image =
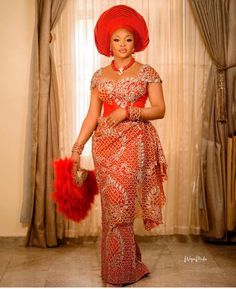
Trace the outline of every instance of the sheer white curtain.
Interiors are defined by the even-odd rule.
[[[161,140],[168,164],[168,180],[164,185],[167,197],[167,203],[163,210],[165,223],[149,232],[144,230],[142,220],[137,219],[135,225],[135,233],[141,235],[174,234],[199,234],[198,207],[200,206],[198,198],[199,162],[201,132],[202,126],[202,115],[204,103],[206,82],[211,62],[196,26],[187,0],[150,0],[112,1],[98,0],[94,1],[74,0],[69,0],[58,24],[55,29],[53,35],[54,39],[53,48],[57,71],[60,95],[60,109],[61,113],[60,122],[60,147],[63,156],[69,156],[72,145],[77,137],[83,120],[87,112],[90,99],[90,80],[94,71],[101,66],[108,64],[111,60],[98,54],[94,44],[93,29],[98,18],[103,11],[116,4],[125,4],[131,6],[144,16],[149,28],[150,44],[144,52],[135,55],[137,60],[151,65],[158,71],[163,81],[163,87],[166,106],[166,114],[164,119],[153,121]],[[92,209],[87,218],[79,224],[69,221],[65,221],[66,227],[66,236],[70,237],[99,235],[101,228],[100,196],[97,196]],[[91,140],[86,145],[82,160],[82,166],[89,169],[94,168],[91,156]]]

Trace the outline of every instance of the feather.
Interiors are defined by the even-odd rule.
[[[87,216],[90,209],[94,201],[95,194],[98,194],[98,188],[94,171],[92,170],[87,171],[87,176],[83,183],[79,184],[75,181],[74,172],[74,160],[67,158],[63,159],[53,160],[54,174],[53,190],[52,197],[53,201],[57,204],[57,212],[62,213],[65,217],[74,221],[79,222]]]

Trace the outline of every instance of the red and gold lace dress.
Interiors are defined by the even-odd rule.
[[[101,276],[106,283],[117,284],[133,283],[151,272],[141,260],[141,253],[134,237],[133,227],[135,218],[141,215],[146,231],[163,223],[161,209],[166,200],[162,184],[167,178],[167,165],[163,150],[156,130],[150,121],[135,121],[125,120],[112,128],[104,127],[106,117],[114,110],[119,107],[123,108],[128,105],[144,107],[147,99],[147,87],[149,82],[163,82],[158,74],[151,66],[144,64],[140,69],[136,76],[115,81],[103,78],[103,68],[95,72],[91,81],[91,88],[97,88],[104,107],[103,115],[99,117],[97,127],[92,137],[92,153],[98,187],[101,196],[102,216],[102,230],[101,259],[102,263]]]

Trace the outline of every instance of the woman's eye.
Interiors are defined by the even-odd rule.
[[[113,39],[114,42],[118,42],[120,40],[118,39]]]
[[[127,39],[127,42],[132,42],[134,40],[130,39]]]

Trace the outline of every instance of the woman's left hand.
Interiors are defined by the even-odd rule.
[[[106,123],[105,127],[109,127],[110,128],[115,126],[121,122],[121,121],[125,120],[126,116],[126,110],[122,108],[118,108],[110,114],[106,119]]]

